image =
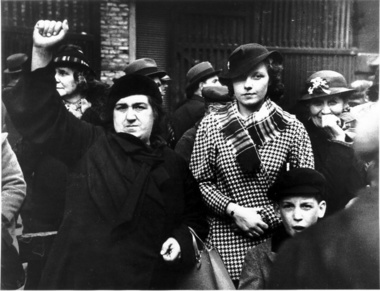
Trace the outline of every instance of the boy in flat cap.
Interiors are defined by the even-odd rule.
[[[323,175],[313,169],[307,168],[296,168],[285,173],[278,181],[268,195],[274,202],[276,215],[281,218],[283,224],[275,233],[272,238],[261,244],[253,248],[249,249],[246,255],[239,283],[239,289],[266,289],[270,271],[274,259],[279,248],[285,240],[294,236],[313,225],[324,216],[326,209],[326,203],[324,199],[326,186],[326,181]]]

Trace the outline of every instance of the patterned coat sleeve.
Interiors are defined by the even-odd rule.
[[[305,128],[301,123],[302,122],[297,121],[296,124],[298,125],[294,137],[294,142],[291,147],[290,155],[289,156],[289,160],[291,168],[300,168],[298,167],[307,168],[314,168],[314,158],[310,139],[308,134]]]
[[[190,164],[190,168],[194,176],[198,183],[202,194],[203,200],[209,209],[216,214],[222,216],[225,214],[225,210],[227,206],[232,200],[229,196],[223,195],[216,185],[216,170],[215,163],[217,155],[217,151],[215,146],[214,133],[217,130],[215,125],[212,121],[210,114],[209,116],[205,117],[198,128]]]

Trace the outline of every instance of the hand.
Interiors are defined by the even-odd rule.
[[[170,237],[163,243],[160,254],[166,262],[172,262],[179,261],[181,257],[181,249],[179,244],[177,240],[171,237]]]
[[[34,28],[33,37],[33,43],[34,47],[47,49],[50,48],[64,39],[69,29],[68,22],[67,20],[62,21],[64,22],[59,21],[39,20],[36,24]]]
[[[331,138],[331,139],[336,140],[345,141],[345,134],[344,130],[340,127],[342,120],[341,122],[340,118],[335,115],[332,114],[322,115],[322,128],[328,133]]]
[[[262,235],[269,226],[263,221],[261,215],[257,213],[262,208],[249,208],[240,206],[235,203],[234,210],[234,215],[233,217],[235,226],[233,226],[233,230],[237,230],[242,231],[246,235],[250,237],[258,237]]]
[[[91,101],[90,103],[87,99],[83,98],[81,104],[81,110],[82,114],[88,109],[92,106]]]

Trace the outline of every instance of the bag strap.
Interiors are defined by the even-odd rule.
[[[198,239],[202,245],[203,249],[206,249],[205,243],[203,242],[192,228],[188,226],[191,236],[192,234],[193,248],[195,253],[195,257],[197,262],[197,268],[199,269],[201,265],[201,252],[198,247],[198,243],[197,245],[196,239]]]

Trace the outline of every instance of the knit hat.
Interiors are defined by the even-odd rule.
[[[134,61],[127,65],[125,69],[124,68],[125,75],[137,74],[147,76],[151,78],[156,77],[161,78],[167,75],[167,73],[163,71],[159,71],[156,63],[154,59],[148,58],[142,58]]]
[[[355,90],[349,88],[346,80],[343,75],[337,72],[329,70],[323,70],[317,72],[313,74],[307,79],[304,93],[299,100],[302,101],[328,96],[332,96],[339,95],[346,96]]]
[[[327,183],[326,180],[322,174],[315,170],[310,168],[296,168],[286,172],[281,176],[270,190],[268,194],[269,198],[276,201],[284,197],[295,195],[301,195],[320,196],[321,200],[325,198],[326,186]]]
[[[22,67],[28,59],[28,57],[26,54],[20,53],[16,53],[18,54],[13,54],[7,57],[6,61],[7,67],[4,71],[4,73],[9,74],[19,73],[22,71]]]
[[[283,58],[281,54],[277,51],[268,51],[266,47],[256,43],[248,43],[240,46],[233,51],[229,57],[227,65],[228,72],[221,77],[224,79],[232,79],[240,76],[247,73],[261,62],[270,57],[276,60],[280,63],[282,63]]]
[[[89,65],[89,63],[82,50],[79,46],[78,46],[70,44],[66,45],[62,45],[58,50],[56,54],[53,59],[53,63],[55,66],[70,67],[74,66],[91,72],[94,73],[92,69]]]
[[[187,86],[186,85],[186,90],[190,90],[193,86],[195,86],[200,82],[205,80],[213,76],[217,75],[222,71],[220,70],[215,70],[211,64],[210,62],[202,62],[192,67],[188,72],[186,76]]]

